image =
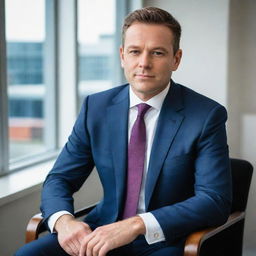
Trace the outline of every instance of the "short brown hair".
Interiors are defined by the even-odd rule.
[[[124,45],[125,38],[125,34],[128,28],[135,22],[137,22],[149,24],[158,24],[167,26],[172,32],[174,37],[173,44],[173,48],[174,54],[178,51],[180,42],[181,32],[181,27],[178,21],[168,12],[159,8],[155,7],[147,7],[140,9],[136,10],[131,13],[125,18],[124,23],[122,29],[122,44]]]

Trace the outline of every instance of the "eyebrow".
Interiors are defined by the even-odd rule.
[[[170,52],[165,48],[163,47],[158,46],[160,47],[155,47],[151,49],[151,51],[158,50],[160,50],[166,53]],[[136,45],[131,45],[127,47],[127,50],[132,49],[139,49],[140,47]]]
[[[153,51],[156,50],[160,50],[166,53],[170,52],[165,48],[163,47],[156,47],[152,49]]]
[[[131,49],[137,48],[136,49],[140,47],[135,45],[131,45],[127,47],[128,50]]]

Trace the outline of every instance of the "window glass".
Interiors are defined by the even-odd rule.
[[[118,52],[115,48],[115,26],[116,4],[115,0],[78,0],[78,32],[79,54],[79,87],[78,85],[80,105],[84,97],[92,93],[108,89],[113,86],[114,74],[114,60],[115,56]]]
[[[5,5],[6,7],[6,28],[7,50],[7,74],[9,105],[9,124],[10,162],[26,157],[47,151],[49,146],[45,142],[45,131],[46,123],[44,110],[45,104],[46,92],[44,80],[44,66],[45,54],[44,50],[45,42],[45,0],[7,0]]]

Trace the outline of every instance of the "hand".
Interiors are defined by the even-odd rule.
[[[111,224],[99,227],[91,233],[85,237],[81,243],[80,251],[78,256],[104,256],[111,250],[127,244],[133,241],[137,236],[146,232],[146,229],[143,220],[138,216],[136,216],[131,218]]]
[[[70,255],[74,256],[78,256],[80,251],[81,243],[86,236],[92,232],[88,224],[84,223],[85,222],[78,221],[71,215],[62,215],[56,222],[55,227],[56,232],[57,230],[58,236],[58,241],[61,247]]]

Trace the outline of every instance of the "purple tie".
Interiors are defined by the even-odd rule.
[[[127,185],[126,198],[123,215],[123,219],[125,219],[136,215],[138,204],[141,185],[143,175],[144,167],[145,156],[146,136],[146,131],[144,119],[144,115],[151,106],[144,103],[142,103],[138,105],[137,104],[138,112],[137,118],[134,124],[131,132],[130,141],[128,148],[128,158]]]

